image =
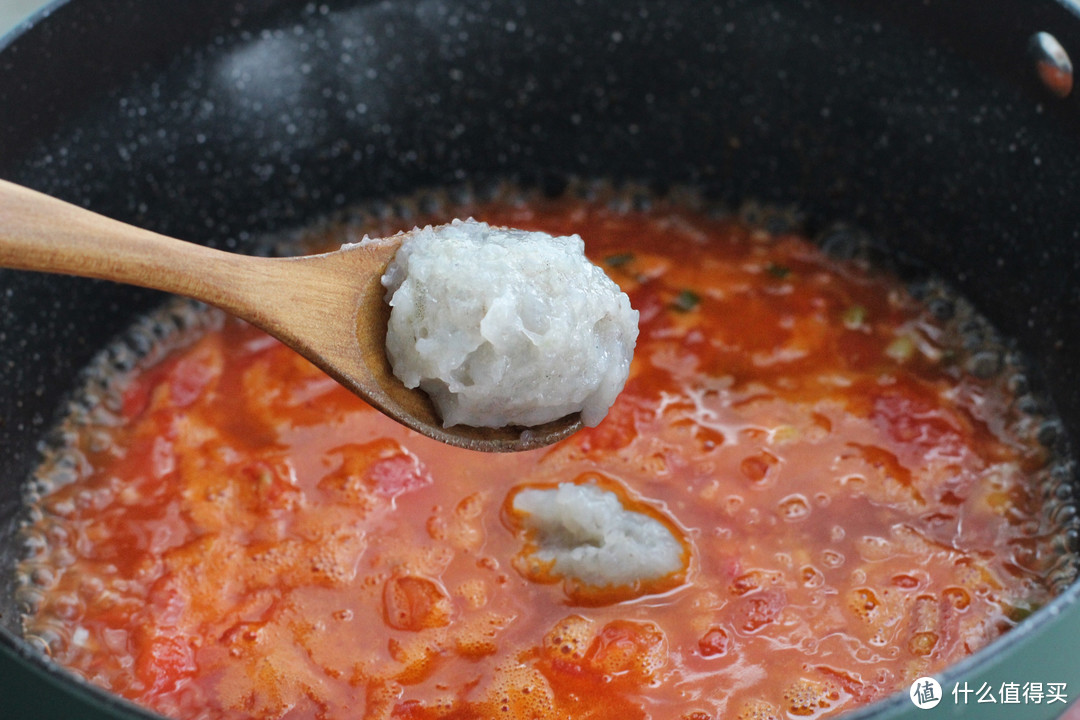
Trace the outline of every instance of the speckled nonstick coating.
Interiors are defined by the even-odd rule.
[[[0,51],[0,176],[170,235],[245,252],[263,233],[297,226],[354,202],[446,185],[481,185],[503,179],[557,190],[568,176],[642,182],[656,190],[687,184],[734,206],[749,200],[798,207],[811,233],[841,220],[859,227],[897,251],[949,278],[1042,366],[1042,383],[1064,420],[1063,443],[1080,428],[1080,288],[1080,112],[1076,94],[1061,100],[1037,83],[1027,43],[1035,31],[1050,31],[1080,59],[1080,22],[1063,2],[1026,0],[906,3],[780,0],[545,2],[419,0],[304,2],[277,0],[75,0],[55,7]],[[20,551],[13,541],[22,482],[37,459],[36,447],[91,355],[161,298],[154,293],[78,279],[0,273],[0,664],[0,716],[18,718],[148,718],[145,713],[68,679],[39,658],[19,639],[10,570]],[[942,680],[1067,682],[1080,694],[1080,621],[1075,586],[999,642],[948,672]],[[898,696],[847,717],[922,717],[906,697]],[[1015,718],[1015,707],[947,704],[948,717]],[[1029,720],[1056,717],[1062,706],[1029,705],[1022,712]]]

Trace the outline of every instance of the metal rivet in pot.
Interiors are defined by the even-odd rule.
[[[1057,96],[1062,98],[1066,97],[1071,93],[1073,86],[1073,68],[1070,58],[1065,50],[1054,36],[1046,32],[1038,32],[1033,35],[1029,41],[1029,50],[1035,62],[1037,73],[1044,86]]]

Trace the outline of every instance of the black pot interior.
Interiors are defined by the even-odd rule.
[[[1037,83],[1026,44],[1033,32],[1050,29],[1066,47],[1080,48],[1080,21],[1055,1],[975,2],[865,3],[764,0],[649,2],[549,2],[421,0],[366,2],[79,0],[58,8],[0,52],[0,176],[168,235],[243,251],[265,232],[295,227],[357,201],[441,186],[482,185],[503,178],[556,191],[571,177],[640,182],[658,191],[685,184],[734,207],[749,200],[798,208],[810,233],[840,221],[863,229],[895,251],[951,280],[1034,359],[1070,437],[1080,432],[1079,289],[1073,279],[1080,268],[1080,112],[1076,98],[1060,100]],[[85,280],[3,272],[0,290],[0,641],[22,653],[10,570],[21,552],[14,541],[21,484],[37,460],[37,446],[90,356],[161,298],[154,293]]]

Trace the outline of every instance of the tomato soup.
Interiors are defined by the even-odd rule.
[[[571,196],[466,202],[409,218],[408,225],[470,215],[489,223],[584,237],[589,255],[627,292],[642,317],[629,383],[604,421],[551,448],[512,455],[477,454],[431,442],[381,416],[276,341],[214,310],[174,309],[185,325],[141,349],[138,361],[107,376],[100,401],[71,413],[41,470],[22,574],[26,635],[75,674],[142,705],[177,719],[569,718],[594,720],[827,717],[882,697],[973,652],[1008,630],[1073,578],[1061,513],[1053,513],[1055,456],[1042,442],[1052,425],[1035,413],[1014,356],[968,305],[929,280],[912,287],[857,257],[836,257],[795,232],[768,232],[746,222],[663,200],[637,206]],[[593,487],[674,537],[676,566],[658,579],[591,585],[559,576],[515,499],[523,492],[570,484]],[[396,229],[396,220],[363,216],[304,232],[308,246],[329,246]]]

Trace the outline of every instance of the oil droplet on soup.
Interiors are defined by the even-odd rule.
[[[131,349],[112,348],[79,409],[64,421],[36,479],[35,513],[18,581],[26,635],[74,673],[170,717],[319,719],[484,717],[609,719],[831,716],[904,688],[996,639],[1073,579],[1067,512],[1041,506],[1060,474],[1056,449],[1038,441],[1044,418],[1030,414],[1023,366],[968,304],[931,280],[908,286],[851,253],[835,258],[796,232],[772,232],[658,197],[642,204],[602,187],[554,199],[517,195],[423,203],[405,220],[384,212],[359,213],[308,230],[300,240],[314,250],[456,216],[585,239],[588,255],[626,292],[640,316],[640,334],[629,380],[605,420],[552,448],[505,456],[469,453],[422,438],[381,416],[272,339],[210,310],[163,310],[165,326],[135,332],[138,358],[117,364]],[[513,508],[524,489],[555,489],[586,481],[615,497],[615,523],[565,548],[567,555],[591,553],[638,518],[657,523],[676,544],[657,576],[567,580]],[[590,516],[584,511],[545,526],[545,543]]]

